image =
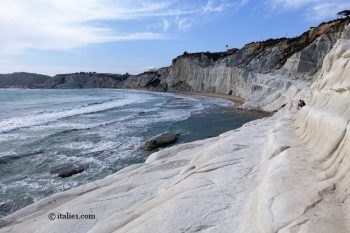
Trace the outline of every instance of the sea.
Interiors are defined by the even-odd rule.
[[[261,117],[247,112],[236,111],[236,106],[231,101],[220,99],[196,96],[190,96],[129,90],[102,89],[0,89],[0,218],[48,196],[107,176],[118,171],[127,166],[138,163],[143,163],[151,152],[146,152],[141,148],[145,141],[151,137],[167,131],[180,132],[180,137],[176,144],[180,144],[216,136],[224,132],[240,127],[245,123]],[[62,178],[51,171],[61,167],[68,166],[74,164],[87,164],[87,170],[69,177]]]

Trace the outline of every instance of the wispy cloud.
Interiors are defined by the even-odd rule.
[[[192,24],[189,18],[188,18],[177,16],[175,20],[175,22],[179,30],[184,31],[191,27]]]
[[[331,18],[335,18],[337,13],[342,10],[350,8],[350,1],[344,0],[331,0],[333,1],[325,0],[269,0],[268,3],[272,10],[277,10],[290,11],[302,9],[306,11],[305,15],[310,19],[317,20],[322,20]]]
[[[167,19],[163,19],[162,22],[163,23],[162,27],[164,32],[165,32],[169,29],[170,25],[169,21]]]
[[[230,11],[231,12],[237,10],[242,6],[246,4],[249,0],[207,0],[204,5],[200,5],[190,13],[193,13],[188,15],[183,14],[179,14],[182,12],[178,12],[174,21],[178,29],[182,31],[187,31],[194,23],[194,22],[203,20],[204,18],[206,19],[210,18],[214,15],[219,15],[222,13]]]
[[[238,3],[238,1],[236,2],[232,1],[234,2],[229,3],[225,1],[223,3],[222,1],[218,2],[217,2],[213,0],[208,0],[207,4],[203,7],[202,12],[203,13],[220,12],[225,11],[223,10],[228,10],[230,8],[234,6]]]
[[[312,6],[310,10],[308,10],[307,14],[308,18],[317,20],[320,19],[325,19],[334,18],[338,12],[339,12],[346,9],[350,9],[350,1],[346,2],[347,1],[337,1],[331,2],[325,1],[323,2],[319,2],[319,3]]]
[[[317,3],[320,1],[318,0],[270,0],[269,3],[272,7],[273,9],[277,9],[292,10],[297,9],[306,5],[308,5],[313,3]]]

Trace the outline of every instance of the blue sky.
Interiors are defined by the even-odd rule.
[[[53,75],[57,73],[64,73],[80,71],[89,71],[119,73],[139,73],[146,70],[170,65],[172,59],[186,51],[190,52],[207,51],[224,51],[226,45],[239,48],[250,42],[286,36],[293,37],[324,21],[336,18],[336,13],[344,9],[350,9],[350,0],[268,0],[264,1],[254,0],[101,0],[0,0],[0,73],[6,73],[22,71],[33,72]]]

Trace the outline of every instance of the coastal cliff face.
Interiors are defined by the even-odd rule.
[[[258,108],[269,111],[278,110],[282,105],[291,104],[291,100],[314,79],[313,75],[320,69],[324,58],[339,38],[349,20],[341,20],[322,24],[318,27],[312,29],[299,37],[290,39],[285,38],[248,44],[239,50],[230,51],[219,56],[210,56],[211,54],[203,53],[184,55],[174,59],[169,74],[164,82],[167,83],[170,91],[185,91],[204,92],[233,95],[246,99],[247,103],[242,107],[247,108]]]
[[[202,53],[186,53],[174,59],[170,67],[151,72],[147,72],[124,80],[117,85],[122,88],[137,88],[160,91],[181,92],[196,92],[232,95],[246,99],[246,103],[241,107],[247,109],[258,109],[268,111],[275,111],[286,105],[290,106],[295,98],[304,94],[302,90],[309,86],[320,69],[324,58],[339,38],[345,27],[350,21],[349,19],[341,19],[322,24],[311,29],[300,36],[295,38],[270,39],[266,41],[247,44],[241,49],[231,49],[225,52],[213,53],[208,52]]]

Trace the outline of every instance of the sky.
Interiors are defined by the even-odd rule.
[[[246,43],[287,36],[292,37],[297,36],[307,30],[312,26],[316,26],[325,21],[335,19],[337,12],[346,9],[350,9],[350,0],[192,0],[33,0],[0,0],[0,73],[22,72],[21,71],[54,75],[58,73],[84,72],[130,73],[135,74],[145,71],[170,65],[173,58],[185,52],[216,51],[225,51],[227,45],[231,48],[242,48]]]

